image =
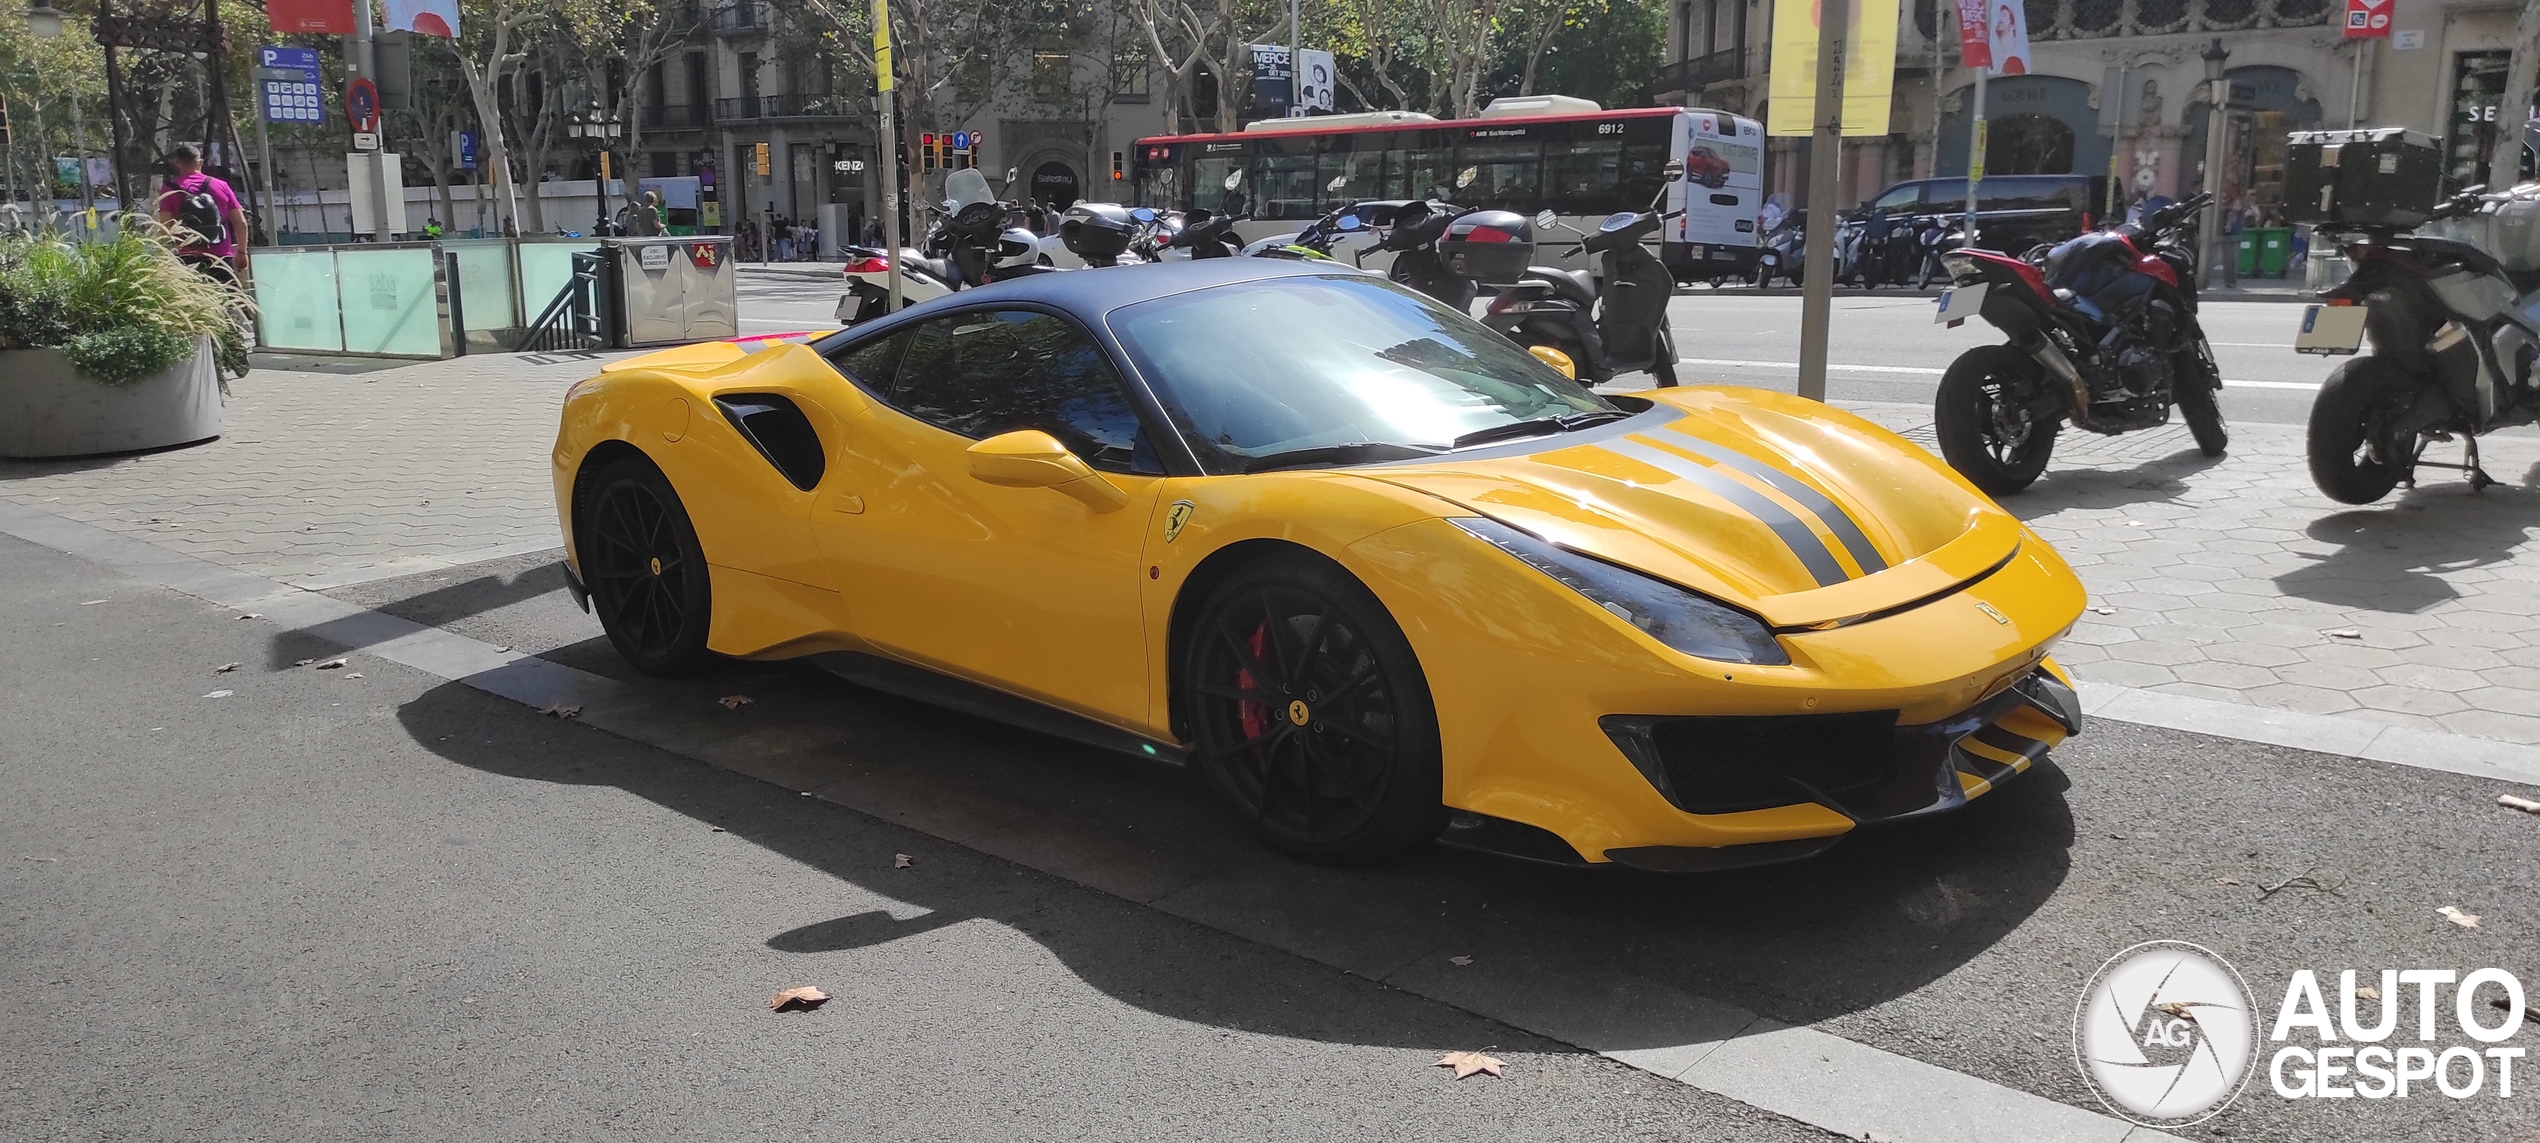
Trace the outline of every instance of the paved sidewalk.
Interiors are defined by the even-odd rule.
[[[2084,575],[2094,605],[2059,652],[2088,682],[2540,745],[2540,441],[2523,434],[2488,441],[2487,469],[2506,485],[2475,496],[2452,474],[2432,471],[2425,486],[2360,510],[2332,503],[2310,488],[2297,428],[2237,425],[2232,455],[2212,463],[2195,454],[2182,426],[2108,439],[2067,432],[2045,480],[2008,501]],[[551,548],[558,544],[545,462],[562,391],[592,369],[592,359],[501,356],[432,363],[350,377],[262,370],[239,382],[228,407],[230,434],[209,445],[137,457],[54,463],[0,463],[0,496],[258,575],[316,589]],[[1927,406],[1854,406],[1929,446]]]

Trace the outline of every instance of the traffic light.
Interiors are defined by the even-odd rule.
[[[920,139],[921,162],[924,169],[932,169],[937,166],[936,153],[936,136],[932,133],[922,133]]]
[[[1115,150],[1110,153],[1111,165],[1111,177],[1115,182],[1124,179],[1124,152]]]

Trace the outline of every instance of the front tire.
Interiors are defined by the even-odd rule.
[[[2387,495],[2411,470],[2413,458],[2412,442],[2397,439],[2388,427],[2407,407],[2417,383],[2408,373],[2378,357],[2360,355],[2338,366],[2324,383],[2309,417],[2306,445],[2307,464],[2316,486],[2329,497],[2345,504],[2370,504]]]
[[[1935,429],[1945,460],[1972,483],[1990,495],[2003,496],[2021,491],[2037,479],[2050,458],[2059,421],[2052,417],[2039,418],[2028,412],[2023,399],[2038,384],[2038,366],[2025,355],[2005,345],[1973,348],[1952,363],[1939,386],[1935,409]]]
[[[1657,336],[1651,371],[1659,388],[1677,387],[1679,382],[1676,371],[1676,354],[1671,331],[1662,327]]]
[[[2186,371],[2174,370],[2175,384],[2174,399],[2202,455],[2209,458],[2221,457],[2226,453],[2229,439],[2228,426],[2219,405],[2219,394],[2210,375],[2200,359],[2190,354],[2186,360],[2195,367]]]
[[[1381,860],[1432,840],[1444,826],[1441,751],[1434,707],[1421,668],[1406,638],[1376,597],[1345,571],[1321,558],[1300,553],[1263,560],[1236,572],[1213,591],[1194,625],[1180,680],[1199,763],[1210,783],[1261,840],[1290,857],[1346,866]]]
[[[706,643],[711,616],[711,592],[706,562],[690,519],[666,477],[647,458],[632,456],[611,463],[595,477],[595,492],[580,530],[579,556],[596,613],[613,645],[632,665],[650,674],[671,677],[692,673],[712,661]]]

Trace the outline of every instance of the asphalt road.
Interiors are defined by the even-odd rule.
[[[2098,721],[2047,765],[1953,817],[1859,837],[1806,864],[1702,878],[1575,874],[1435,849],[1370,871],[1317,870],[1268,855],[1229,825],[1191,776],[878,696],[796,666],[735,664],[677,683],[633,676],[566,597],[548,555],[336,589],[339,597],[628,682],[746,754],[739,774],[551,718],[356,652],[338,672],[294,666],[334,653],[320,643],[0,537],[0,716],[11,797],[0,801],[0,1138],[634,1137],[1821,1138],[1814,1131],[1419,998],[1492,982],[1549,992],[1649,981],[2096,1111],[2071,1062],[2069,1021],[2084,980],[2105,958],[2144,939],[2189,939],[2233,960],[2271,1014],[2291,969],[2540,966],[2540,821],[2494,806],[2499,783]],[[2540,1131],[2532,1099],[2290,1101],[2263,1081],[2192,1139],[2523,1140]],[[1487,1047],[1512,1064],[1509,1081],[1449,1081],[1426,1065],[1442,1050]],[[774,1017],[765,997],[801,983],[838,996],[822,1013]],[[2485,916],[2474,932],[2434,914],[2443,904]]]
[[[1833,399],[1928,404],[1947,365],[1969,347],[2000,342],[1999,332],[1977,321],[1953,330],[1932,323],[1933,299],[1894,290],[1837,297],[1830,336],[1828,396]],[[1681,381],[1747,384],[1790,391],[1796,387],[1800,298],[1697,287],[1686,288],[1670,307],[1671,324],[1678,336]],[[2317,386],[2338,360],[2297,354],[2290,347],[2302,307],[2281,302],[2210,302],[2199,311],[2226,378],[2224,410],[2228,419],[2253,423],[2304,424]],[[747,270],[741,280],[741,318],[744,333],[830,326],[839,288],[835,274]],[[1617,388],[1636,388],[1649,384],[1645,375],[1623,378]]]

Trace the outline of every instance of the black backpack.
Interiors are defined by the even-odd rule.
[[[208,181],[203,190],[190,192],[171,181],[167,186],[168,192],[176,195],[175,224],[202,236],[198,242],[187,242],[188,247],[217,244],[223,235],[223,225],[217,202],[208,192]]]

